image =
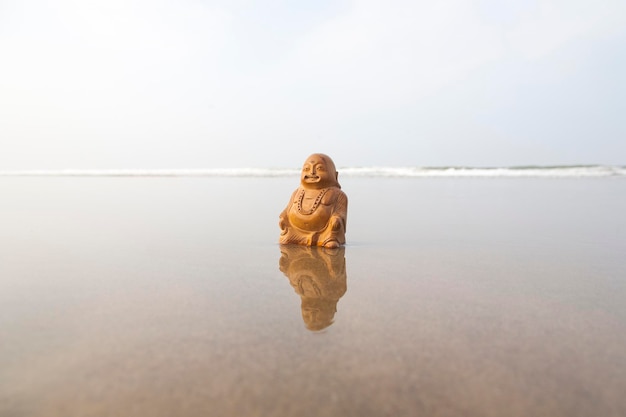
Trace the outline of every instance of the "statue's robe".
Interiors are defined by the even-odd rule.
[[[334,186],[318,190],[312,190],[317,199],[310,205],[303,203],[305,189],[301,187],[294,191],[287,206],[280,215],[281,235],[278,243],[285,244],[297,244],[311,246],[324,246],[329,242],[334,241],[341,245],[345,244],[345,238],[348,198],[338,187]]]

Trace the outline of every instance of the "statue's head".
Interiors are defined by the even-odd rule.
[[[335,314],[337,310],[337,304],[338,300],[318,298],[309,298],[303,297],[301,302],[302,318],[307,328],[312,331],[319,331],[324,329],[333,324]]]
[[[317,153],[308,157],[304,163],[301,174],[301,183],[304,188],[312,188],[319,189],[333,186],[341,188],[338,182],[338,175],[334,163],[330,157],[324,154]]]

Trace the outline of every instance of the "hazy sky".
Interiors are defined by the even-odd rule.
[[[505,0],[377,1],[115,0],[0,0],[0,169],[114,168],[295,167],[311,152],[328,152],[339,166],[370,165],[462,165],[483,166],[593,163],[626,165],[626,0]]]

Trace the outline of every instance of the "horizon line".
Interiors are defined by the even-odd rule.
[[[626,176],[626,165],[610,165],[586,164],[584,165],[524,165],[492,167],[468,166],[367,166],[341,167],[336,170],[341,174],[350,177],[593,177]],[[189,177],[193,176],[204,177],[283,177],[296,175],[300,172],[300,168],[247,168],[152,169],[41,169],[15,170],[0,170],[0,176],[10,177],[61,176],[106,177],[173,177],[180,176]]]

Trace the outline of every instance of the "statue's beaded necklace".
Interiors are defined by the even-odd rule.
[[[309,215],[315,212],[324,195],[325,195],[329,188],[324,188],[326,189],[321,190],[314,202],[310,210],[303,211],[302,206],[303,199],[305,195],[305,190],[303,189],[301,190],[297,199],[297,210],[300,214]]]

